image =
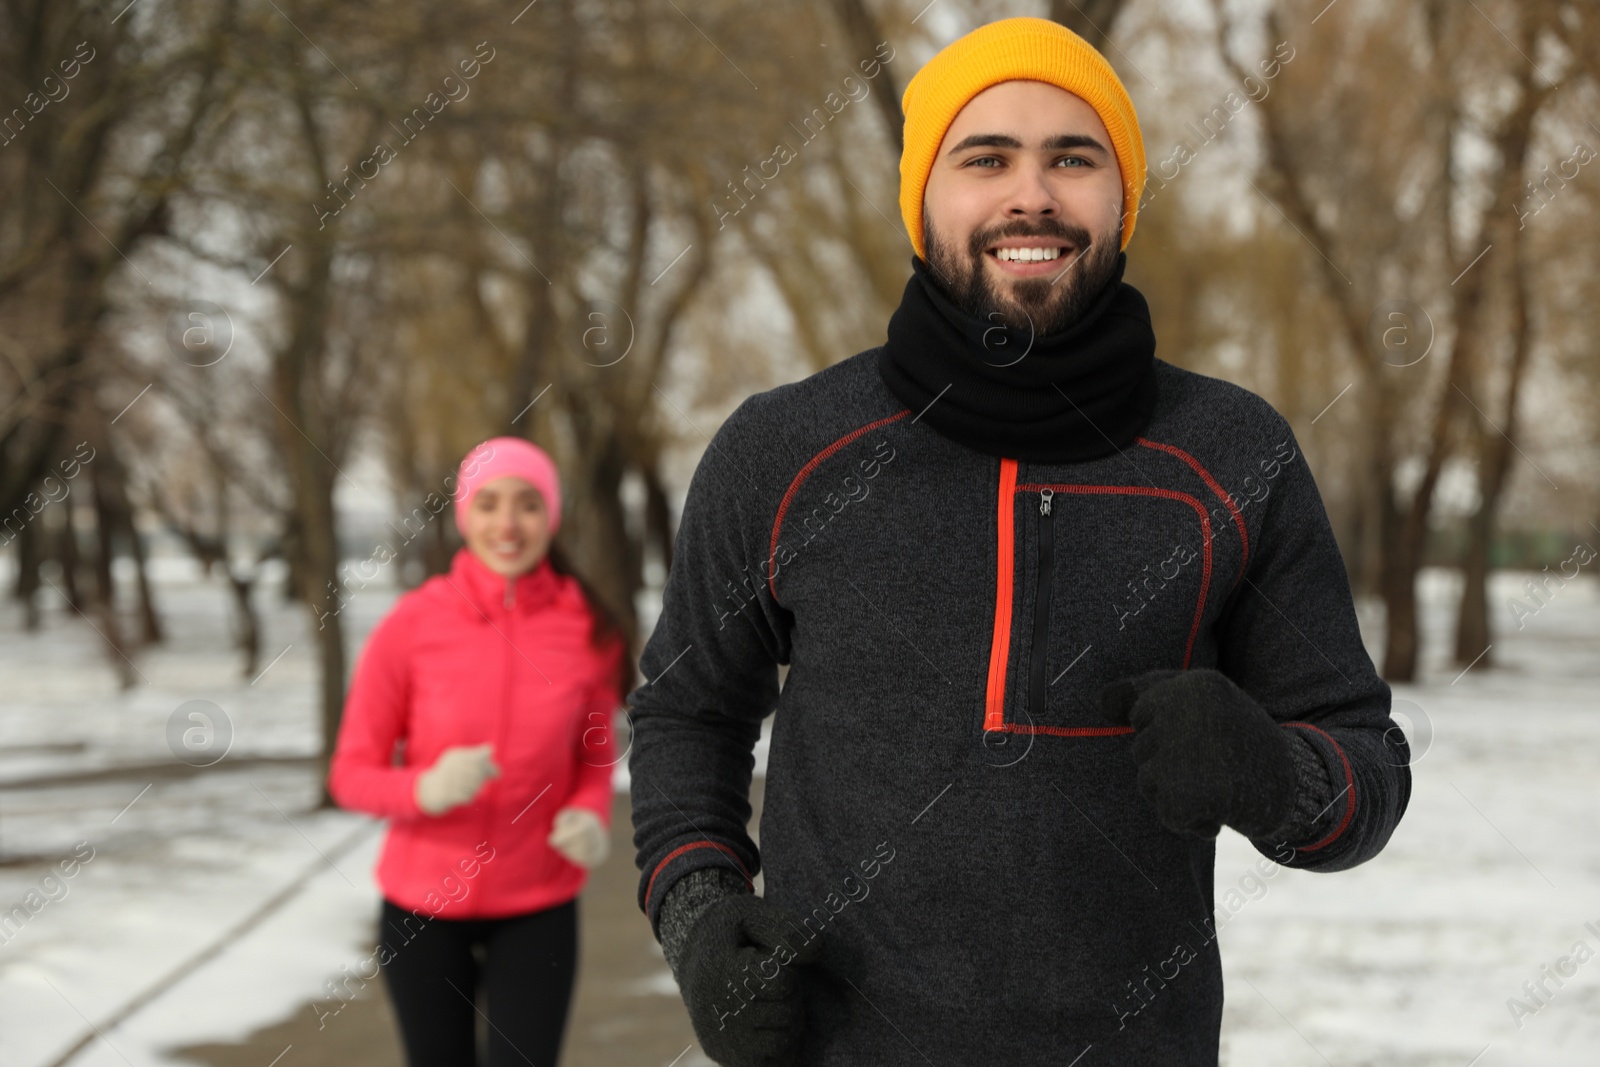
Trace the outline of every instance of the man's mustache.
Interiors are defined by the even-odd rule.
[[[1092,235],[1085,229],[1060,223],[1048,223],[1043,225],[1012,225],[985,232],[975,233],[969,242],[969,252],[974,257],[980,256],[996,243],[1010,238],[1035,237],[1059,239],[1073,245],[1080,254],[1087,251],[1092,243]]]

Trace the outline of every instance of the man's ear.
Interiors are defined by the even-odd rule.
[[[1119,197],[1113,225],[1114,229],[1113,239],[1120,250],[1122,246],[1122,234],[1127,222],[1126,195]]]

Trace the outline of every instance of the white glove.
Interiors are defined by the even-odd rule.
[[[499,768],[491,759],[492,745],[486,743],[474,746],[457,746],[446,749],[429,769],[417,777],[415,788],[415,798],[419,807],[428,815],[438,815],[454,807],[470,802],[478,793],[488,778],[499,775]]]
[[[573,863],[586,869],[596,867],[608,857],[610,849],[610,834],[597,813],[585,808],[569,807],[559,810],[555,817],[552,831],[547,840],[550,845]]]

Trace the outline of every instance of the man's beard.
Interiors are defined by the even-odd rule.
[[[1059,333],[1077,322],[1101,293],[1116,271],[1119,229],[1092,241],[1087,229],[1049,218],[1030,224],[1018,222],[975,232],[969,241],[966,263],[961,262],[953,247],[942,241],[925,215],[926,263],[953,302],[975,318],[1001,323],[1024,338]],[[986,249],[1005,238],[1042,237],[1063,240],[1074,246],[1063,255],[1059,272],[998,283],[986,272]]]

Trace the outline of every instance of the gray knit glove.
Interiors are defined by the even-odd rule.
[[[681,988],[683,981],[681,970],[683,950],[694,923],[712,904],[728,895],[752,892],[743,875],[727,866],[709,866],[696,869],[681,877],[670,886],[660,906],[658,918],[659,940],[665,957],[674,976]]]
[[[784,1067],[795,1062],[802,1040],[805,1017],[800,968],[820,958],[821,943],[806,937],[798,923],[783,909],[750,892],[742,877],[725,868],[708,868],[685,875],[667,891],[658,917],[664,952],[679,984],[695,1033],[706,1056],[727,1067]]]

